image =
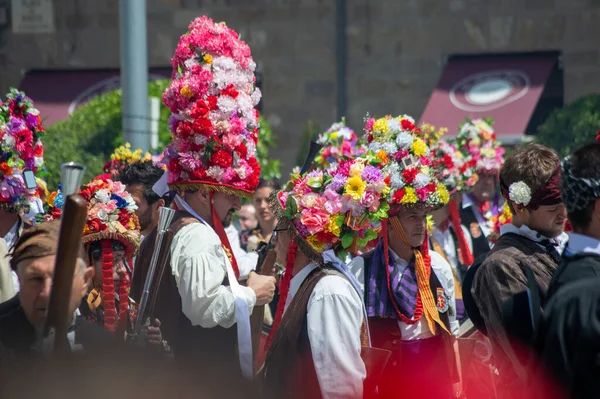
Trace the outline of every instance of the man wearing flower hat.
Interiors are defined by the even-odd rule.
[[[426,235],[426,217],[428,213],[449,203],[449,194],[444,185],[438,182],[433,175],[429,149],[425,143],[421,131],[408,116],[368,119],[365,130],[368,134],[369,150],[373,162],[383,169],[390,189],[386,199],[391,205],[387,219],[383,219],[381,238],[374,251],[354,259],[349,266],[363,286],[373,346],[390,350],[392,354],[379,386],[379,392],[382,397],[408,397],[431,398],[450,397],[454,394],[461,395],[457,350],[454,339],[459,327],[456,317],[455,286],[451,267],[438,253],[429,251]]]
[[[462,196],[462,192],[473,184],[476,178],[468,173],[462,157],[454,145],[443,140],[438,140],[431,147],[432,168],[437,179],[444,184],[450,195],[450,202],[445,206],[432,212],[433,219],[435,223],[430,239],[431,248],[445,258],[452,267],[454,276],[457,312],[457,320],[464,320],[466,316],[462,298],[461,282],[469,266],[473,263],[472,242],[468,229],[461,223],[458,209]]]
[[[363,251],[375,242],[387,209],[383,198],[388,190],[382,171],[364,158],[342,159],[337,165],[325,171],[320,169],[292,177],[286,188],[271,197],[271,206],[279,221],[280,230],[276,237],[276,251],[287,263],[280,289],[281,296],[273,328],[267,344],[268,353],[265,368],[265,388],[270,397],[285,397],[362,398],[366,369],[361,356],[361,346],[370,346],[361,289],[355,277],[350,274],[338,256]]]
[[[491,120],[477,119],[473,120],[467,119],[461,126],[456,139],[456,146],[463,156],[468,170],[473,174],[477,176],[476,181],[470,192],[464,195],[460,212],[460,219],[469,229],[473,245],[474,259],[488,252],[491,246],[488,238],[492,232],[490,219],[497,214],[499,205],[496,191],[497,177],[503,162],[504,149],[498,143],[494,132],[491,126]]]
[[[317,143],[323,146],[319,153],[315,159],[315,164],[323,168],[327,168],[332,164],[339,163],[340,160],[357,157],[366,153],[366,148],[359,140],[356,134],[353,130],[346,126],[345,117],[342,120],[331,125],[325,132],[321,133],[317,139]]]
[[[18,213],[28,213],[31,205],[37,202],[39,198],[35,175],[43,167],[43,147],[40,139],[45,132],[38,111],[31,100],[24,93],[12,88],[7,95],[6,102],[0,101],[0,302],[6,301],[13,296],[18,287],[15,274],[11,274],[8,254],[17,241],[26,226]]]
[[[528,290],[527,274],[529,269],[533,275],[542,300],[544,301],[550,280],[558,265],[562,251],[568,238],[564,230],[567,215],[560,194],[559,186],[560,176],[560,160],[555,151],[538,144],[530,144],[520,148],[507,159],[500,172],[500,184],[503,196],[507,202],[513,215],[511,223],[500,227],[501,236],[475,274],[471,291],[475,302],[484,321],[487,335],[491,342],[495,363],[499,371],[499,382],[498,391],[502,397],[516,397],[527,379],[526,368],[528,355],[523,346],[529,343],[531,331],[531,316],[521,314],[522,306],[514,309],[507,307]]]
[[[173,78],[162,99],[172,112],[170,123],[173,141],[165,150],[163,161],[168,168],[167,188],[177,192],[174,201],[179,211],[175,216],[171,228],[175,233],[170,252],[170,265],[166,270],[159,289],[156,311],[166,339],[173,345],[175,360],[183,373],[190,373],[190,379],[218,395],[231,388],[242,388],[241,375],[253,376],[249,317],[255,305],[266,304],[272,300],[276,279],[251,272],[243,277],[223,227],[240,207],[240,195],[250,195],[258,183],[261,170],[255,155],[258,138],[258,115],[255,109],[261,94],[255,86],[254,63],[248,46],[226,24],[216,24],[208,16],[193,20],[186,34],[182,36],[171,62],[174,69]],[[149,265],[154,249],[154,233],[145,239],[136,264]],[[145,280],[147,271],[141,267],[140,282]],[[245,286],[237,281],[247,277]]]

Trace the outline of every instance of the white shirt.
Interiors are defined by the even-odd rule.
[[[434,227],[432,234],[432,238],[438,242],[442,248],[446,257],[446,258],[457,274],[458,272],[458,258],[457,249],[455,245],[453,237],[451,232],[452,226],[449,226],[445,231],[441,231],[438,227]],[[463,225],[461,225],[462,230],[470,250],[472,253],[473,249],[472,239],[467,228]]]
[[[20,217],[11,228],[4,238],[9,254],[12,249],[18,240],[19,236],[19,228],[22,223]],[[17,273],[13,270],[11,270],[11,276],[15,293],[18,293],[20,290],[20,285]]]
[[[529,228],[528,226],[524,225],[517,227],[510,223],[500,226],[500,231],[501,235],[508,233],[518,234],[527,238],[537,243],[541,247],[545,249],[545,247],[539,243],[544,240],[550,240],[554,245],[559,254],[562,254],[569,240],[569,236],[567,233],[563,232],[558,236],[552,239],[551,239],[540,234],[536,231]]]
[[[228,227],[224,228],[231,247],[237,262],[240,275],[240,280],[246,280],[250,272],[256,269],[258,258],[258,254],[255,252],[246,252],[241,248],[239,232],[232,223]]]
[[[175,278],[182,301],[182,311],[193,325],[199,325],[205,328],[219,326],[229,328],[235,323],[235,309],[234,296],[230,287],[221,285],[227,274],[227,268],[230,262],[223,249],[220,239],[211,227],[202,223],[193,223],[183,227],[175,236],[171,248],[171,257],[172,273]],[[256,302],[255,293],[250,287],[240,286],[245,296],[250,314]]]
[[[477,221],[485,237],[487,237],[491,234],[491,230],[487,220],[479,211],[478,207],[470,195],[467,194],[463,196],[462,209],[467,209],[465,208],[471,207]]]
[[[307,318],[307,327],[313,360],[322,396],[326,399],[335,398],[361,398],[363,391],[363,381],[366,377],[366,369],[361,357],[361,346],[360,333],[363,320],[363,310],[361,298],[348,280],[338,275],[328,275],[319,280],[309,298]],[[300,270],[291,280],[289,292],[285,305],[285,311],[306,277],[318,266],[312,263]]]
[[[430,250],[431,265],[431,269],[436,275],[445,291],[445,294],[450,298],[448,301],[449,308],[448,313],[451,331],[455,336],[458,335],[460,325],[456,318],[456,312],[454,280],[451,267],[438,253]],[[398,325],[402,336],[402,340],[406,341],[429,338],[433,336],[427,324],[425,317],[422,317],[417,323],[410,325],[405,323],[398,319]],[[364,270],[364,259],[356,256],[348,266],[349,271],[354,274],[364,292],[364,283],[365,279]],[[399,270],[400,275],[408,265],[406,261],[400,258],[390,249],[390,255],[394,257],[396,266]]]
[[[577,254],[584,253],[600,255],[600,241],[594,238],[589,236],[571,232],[569,235],[569,239],[568,244],[565,250],[565,254],[572,256]]]

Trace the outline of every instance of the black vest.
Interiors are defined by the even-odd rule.
[[[473,256],[476,258],[489,252],[490,246],[488,239],[484,234],[477,220],[473,206],[460,209],[460,222],[466,226],[472,239],[473,249]]]
[[[550,283],[546,299],[546,302],[561,288],[574,282],[600,277],[600,255],[589,253],[582,253],[571,256],[564,256]]]

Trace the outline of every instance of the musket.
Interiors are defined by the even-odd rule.
[[[148,307],[147,315],[154,315],[155,311],[155,307],[157,300],[159,292],[164,271],[169,261],[170,249],[174,236],[174,232],[170,229],[165,232],[163,239],[162,246],[159,255],[157,265],[156,275],[154,280],[153,287],[154,289],[151,290],[151,298]]]
[[[44,340],[43,348],[46,353],[62,353],[70,351],[67,338],[68,329],[72,318],[69,309],[73,280],[87,214],[87,201],[77,192],[81,184],[85,166],[73,162],[61,164],[61,181],[63,194],[65,198],[61,219],[60,230],[51,290],[47,314],[43,332]]]
[[[144,324],[145,316],[146,315],[151,292],[157,292],[159,287],[153,283],[155,274],[159,263],[159,256],[165,245],[164,237],[173,219],[175,212],[174,210],[164,207],[159,207],[159,219],[157,229],[157,235],[153,253],[144,286],[139,305],[139,310],[136,319],[132,335],[132,337],[139,337]],[[164,264],[162,268],[164,271]]]
[[[256,273],[263,275],[272,275],[273,266],[276,260],[276,255],[274,251],[273,238],[274,235],[272,234],[268,244],[259,251],[259,258],[257,264]],[[260,306],[255,306],[251,315],[250,320],[252,336],[253,356],[255,361],[257,354],[261,338],[264,319],[264,305]],[[311,140],[309,151],[300,171],[300,175],[307,173],[313,164],[315,158],[323,146]],[[280,229],[280,223],[278,223],[275,230]]]

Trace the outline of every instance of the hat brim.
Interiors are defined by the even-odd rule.
[[[119,233],[117,232],[103,231],[101,232],[93,233],[85,235],[82,239],[84,244],[86,245],[93,242],[104,240],[114,240],[118,241],[124,245],[127,256],[131,257],[135,256],[139,247],[140,243],[135,237]]]
[[[179,191],[203,189],[211,191],[220,192],[231,195],[235,195],[241,197],[250,198],[254,194],[254,190],[251,191],[225,184],[211,182],[199,181],[194,180],[192,181],[179,181],[171,183],[167,183],[170,189]]]

